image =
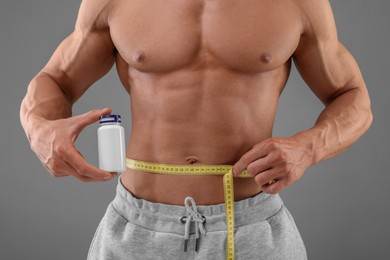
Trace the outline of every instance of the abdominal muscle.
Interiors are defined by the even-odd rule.
[[[129,91],[131,98],[132,124],[131,133],[126,156],[133,159],[168,164],[181,164],[210,165],[225,164],[232,165],[238,161],[240,157],[261,141],[272,136],[272,127],[276,110],[278,98],[287,78],[286,70],[281,68],[279,72],[270,72],[263,75],[253,75],[243,80],[243,75],[232,76],[227,73],[223,77],[209,78],[199,82],[199,77],[190,77],[191,73],[179,76],[188,77],[184,86],[182,78],[178,82],[177,75],[170,80],[167,74],[162,82],[155,82],[156,79],[144,78],[137,73],[133,74],[133,81]],[[183,205],[185,197],[190,196],[194,198],[198,205],[207,205],[224,203],[223,176],[181,176],[157,174],[127,169],[121,176],[122,183],[134,196],[153,202],[178,205]],[[234,178],[235,201],[240,200],[256,195],[261,191],[261,187],[251,178]],[[143,83],[138,85],[137,80]]]
[[[127,152],[127,157],[134,159],[151,162],[186,165],[211,165],[224,164],[233,165],[245,151],[249,150],[254,144],[249,142],[242,137],[236,138],[231,137],[231,140],[225,140],[220,136],[213,138],[208,134],[202,134],[208,129],[199,130],[199,135],[190,140],[185,140],[187,135],[180,136],[175,129],[165,133],[160,131],[157,138],[145,138],[136,136],[151,136],[150,133],[155,131],[149,129],[162,129],[170,127],[160,127],[153,125],[143,127],[144,130],[139,132],[132,132],[131,139]],[[223,176],[193,176],[189,175],[185,176],[157,174],[134,170],[128,168],[122,175],[121,179],[123,184],[134,196],[150,201],[168,204],[183,205],[185,197],[190,196],[194,198],[198,205],[207,205],[224,203]],[[240,200],[255,195],[261,191],[261,187],[257,185],[253,178],[234,178],[235,200]]]

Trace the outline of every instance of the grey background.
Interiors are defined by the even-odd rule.
[[[19,107],[29,81],[43,67],[60,41],[72,31],[79,6],[79,0],[57,1],[44,0],[26,1],[2,0],[0,7],[0,77],[1,81],[0,108],[1,113],[0,158],[0,259],[85,259],[94,232],[108,204],[114,198],[117,179],[103,184],[91,184],[81,183],[72,178],[54,179],[48,174],[32,152],[19,122]],[[389,217],[390,179],[388,168],[390,140],[390,127],[388,114],[390,110],[389,63],[390,58],[389,49],[390,2],[385,0],[366,1],[362,0],[346,0],[342,1],[331,1],[338,27],[339,37],[357,59],[371,94],[374,122],[368,133],[349,149],[339,156],[308,169],[302,179],[282,193],[282,197],[293,215],[304,239],[310,259],[389,259],[390,231]],[[293,69],[291,77],[281,98],[274,131],[274,136],[289,136],[312,125],[323,107]],[[110,73],[92,87],[74,107],[74,114],[80,114],[92,109],[111,106],[115,112],[123,115],[127,134],[130,130],[130,121],[128,97],[121,86],[114,68]],[[96,124],[83,131],[77,142],[78,148],[91,163],[97,165]]]

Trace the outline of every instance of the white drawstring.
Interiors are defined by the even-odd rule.
[[[195,222],[195,236],[196,238],[195,251],[198,251],[199,246],[200,234],[205,235],[206,231],[204,225],[204,224],[206,220],[204,216],[197,212],[197,207],[195,202],[193,198],[191,197],[186,197],[184,202],[187,212],[187,216],[182,216],[180,220],[181,220],[182,223],[185,223],[185,234],[184,249],[185,253],[187,250],[187,246],[189,238],[190,226],[191,222]]]

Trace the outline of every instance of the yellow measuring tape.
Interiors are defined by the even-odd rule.
[[[226,259],[231,260],[235,260],[234,239],[234,194],[232,165],[187,165],[165,164],[155,163],[142,161],[126,158],[126,166],[131,169],[148,172],[155,173],[173,175],[223,175],[223,179],[225,202],[225,207],[227,227],[227,244]],[[251,177],[245,169],[238,177],[245,178]]]

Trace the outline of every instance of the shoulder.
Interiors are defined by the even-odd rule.
[[[110,15],[110,11],[112,7],[114,1],[106,0],[82,0],[80,7],[76,24],[76,27],[79,27],[79,29],[96,30],[103,29],[108,27],[108,22]]]
[[[333,14],[331,5],[329,0],[290,0],[293,1],[300,13],[304,29],[303,34],[312,36],[316,37],[320,37],[327,34],[334,34],[336,31],[336,27]]]

